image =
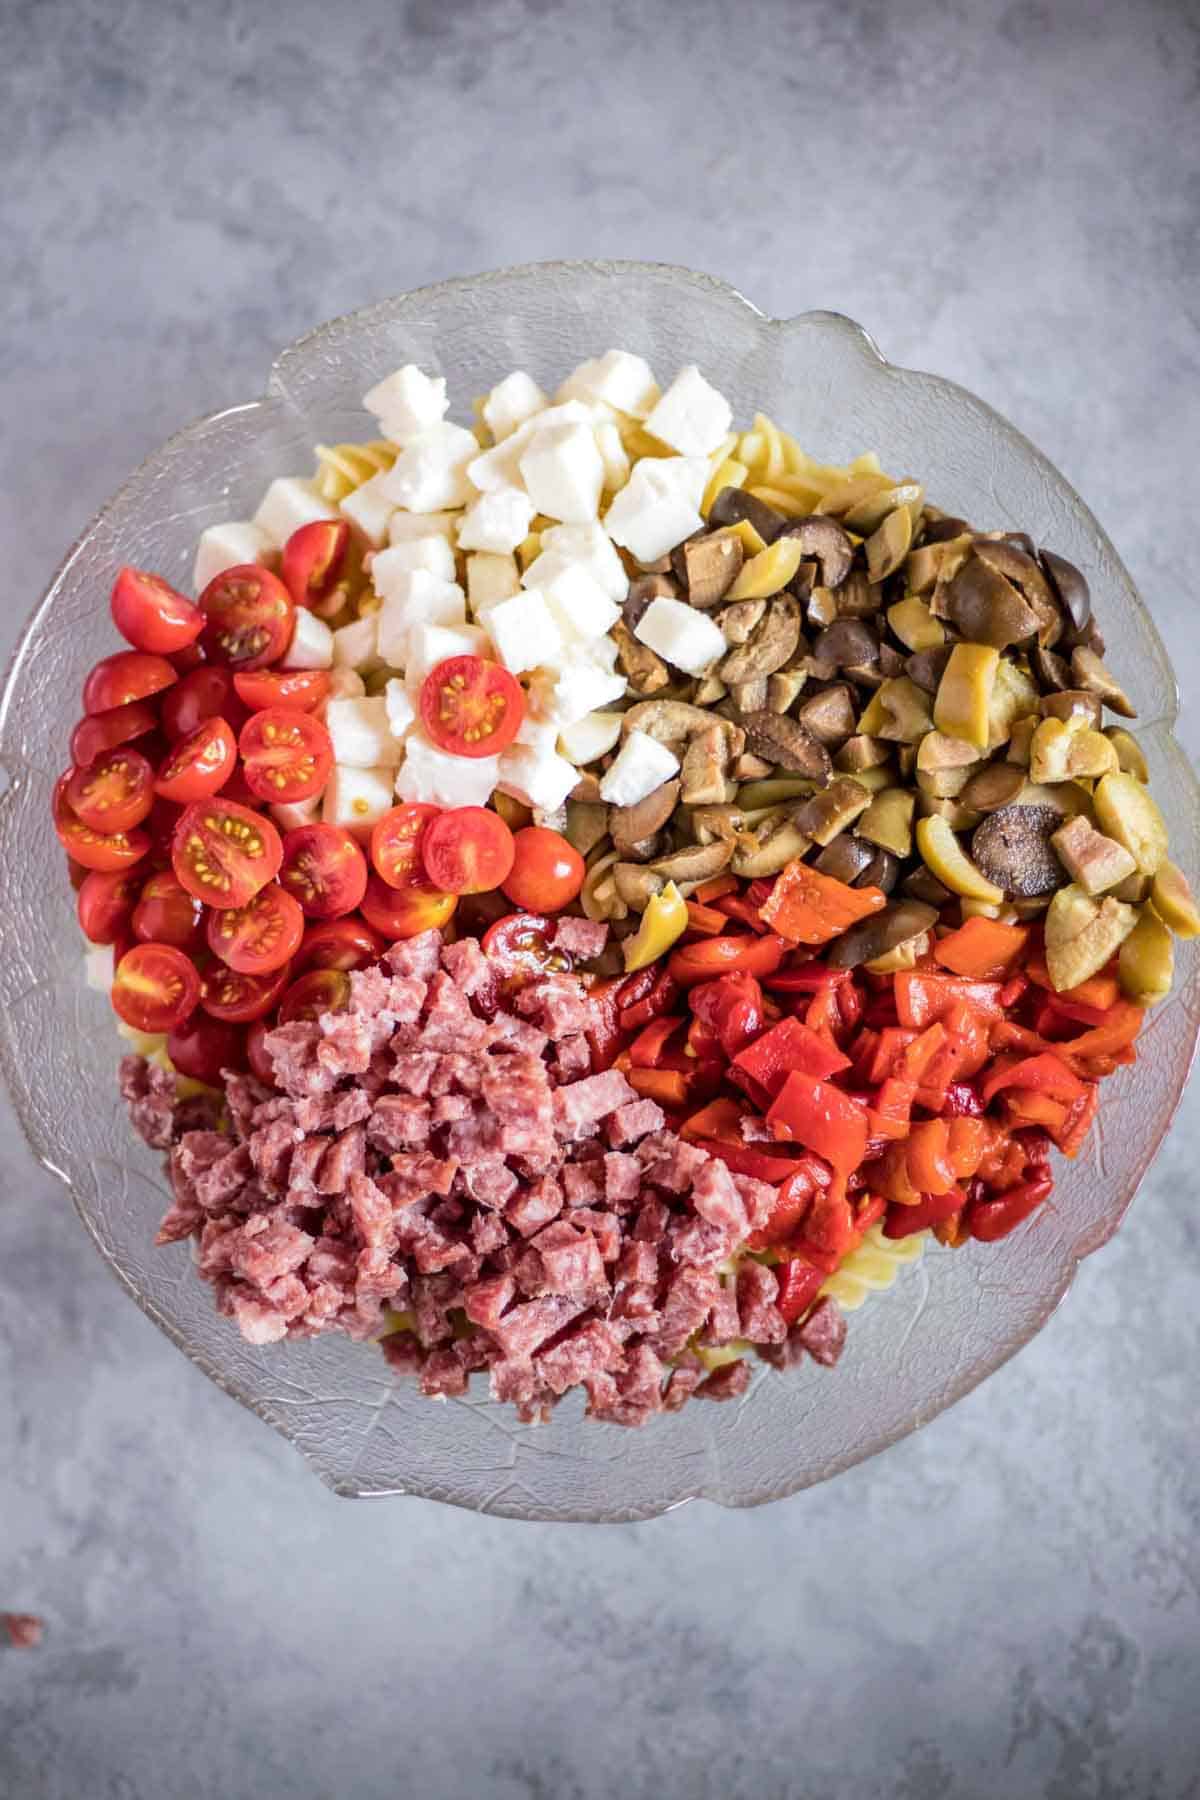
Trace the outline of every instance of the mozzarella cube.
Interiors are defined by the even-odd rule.
[[[498,602],[512,597],[521,591],[517,565],[513,556],[487,553],[474,553],[467,557],[467,592],[471,608],[476,617],[483,618]]]
[[[395,504],[382,490],[381,484],[386,471],[381,471],[364,482],[340,501],[339,512],[348,520],[357,537],[376,551],[388,542],[389,521],[396,509]]]
[[[453,546],[461,513],[448,510],[418,514],[399,509],[391,515],[388,530],[388,542],[393,545],[434,535],[441,535]]]
[[[333,632],[333,665],[364,671],[369,671],[383,666],[378,649],[378,632],[379,614],[372,613],[355,620]]]
[[[539,429],[518,462],[524,483],[536,511],[566,522],[584,522],[596,517],[604,480],[604,466],[591,424],[571,422]]]
[[[112,987],[114,975],[114,950],[112,946],[87,943],[84,952],[85,982],[88,988],[108,996]]]
[[[278,559],[277,550],[272,540],[260,526],[250,521],[231,521],[206,528],[198,542],[193,572],[193,584],[196,594],[202,593],[209,583],[228,568],[255,563],[274,566]]]
[[[465,599],[462,588],[426,570],[418,569],[398,574],[379,613],[378,635],[379,655],[387,667],[405,668],[409,636],[414,627],[427,624],[453,626],[465,620]]]
[[[287,667],[297,669],[328,669],[333,665],[334,635],[328,624],[307,608],[296,608],[293,636],[286,654]]]
[[[486,614],[487,627],[500,661],[514,674],[543,665],[555,665],[564,655],[563,639],[544,596],[535,590],[526,590],[491,607]]]
[[[466,467],[478,453],[478,443],[471,432],[456,424],[441,422],[410,439],[381,483],[381,491],[398,506],[415,513],[428,513],[463,505],[472,497]]]
[[[253,518],[253,523],[277,546],[282,547],[291,535],[303,525],[320,520],[337,519],[337,510],[323,500],[311,480],[298,477],[281,477],[271,482]]]
[[[316,795],[299,801],[272,804],[269,809],[272,818],[282,831],[294,830],[316,821],[321,810],[322,796]]]
[[[611,635],[590,641],[588,648],[588,655],[591,662],[598,665],[611,677],[616,667],[618,659],[618,647]]]
[[[500,758],[496,757],[470,758],[443,752],[417,727],[407,736],[405,757],[395,781],[395,793],[400,800],[424,802],[447,807],[486,804],[497,784]]]
[[[584,362],[572,372],[555,396],[556,400],[576,398],[600,401],[638,419],[645,419],[659,399],[660,390],[648,363],[641,357],[621,349],[609,349],[602,357]]]
[[[322,822],[341,826],[362,842],[368,840],[373,826],[393,805],[394,766],[363,768],[335,766],[323,796]]]
[[[644,458],[636,463],[626,486],[616,495],[603,522],[610,536],[643,564],[653,562],[704,526],[698,507],[708,466],[704,458]]]
[[[461,549],[503,554],[513,552],[528,534],[534,513],[533,501],[518,488],[504,488],[482,494],[463,514],[458,536]]]
[[[443,421],[448,405],[445,378],[430,377],[414,364],[406,364],[371,388],[363,398],[363,405],[377,416],[385,437],[401,445]]]
[[[490,648],[487,633],[478,627],[464,624],[449,626],[434,624],[417,624],[410,630],[407,644],[406,681],[409,693],[415,698],[426,675],[440,663],[452,657],[468,655],[486,656]]]
[[[559,734],[559,744],[563,754],[574,764],[584,766],[603,756],[616,745],[620,738],[623,714],[601,710],[589,713],[570,725],[564,727]]]
[[[515,743],[500,756],[498,785],[501,790],[529,806],[545,812],[554,812],[561,806],[578,781],[578,770],[551,747],[536,747]]]
[[[633,729],[626,737],[619,752],[600,782],[600,792],[603,799],[612,805],[625,806],[637,804],[679,771],[679,761],[669,748],[639,729]]]
[[[434,533],[427,536],[410,538],[378,552],[371,560],[370,577],[375,593],[385,600],[404,589],[405,583],[401,578],[414,571],[423,570],[446,582],[454,583],[456,575],[456,564],[454,552],[447,538],[440,534]]]
[[[483,419],[497,444],[532,417],[549,406],[548,398],[531,376],[524,371],[518,370],[512,372],[492,388],[483,405],[482,412]]]
[[[541,535],[541,552],[525,572],[524,585],[541,587],[566,564],[583,564],[614,601],[623,602],[628,593],[629,579],[621,560],[605,528],[596,521],[585,524],[561,524],[549,527]]]
[[[662,597],[652,600],[635,629],[635,636],[675,667],[695,676],[701,676],[716,659],[724,654],[727,646],[723,633],[711,617],[682,601]]]
[[[553,722],[537,718],[527,711],[523,718],[515,736],[514,742],[547,753],[556,751],[558,738],[558,728]]]
[[[614,494],[628,482],[631,469],[630,461],[616,425],[612,420],[600,420],[595,427],[595,438],[604,468],[604,485],[606,490]]]
[[[495,447],[476,456],[468,468],[469,479],[480,492],[492,492],[502,488],[523,486],[520,463],[525,452],[542,432],[570,423],[587,425],[590,429],[593,422],[590,405],[572,400],[562,406],[551,407],[527,420]]]
[[[552,721],[561,728],[572,725],[589,714],[623,697],[626,690],[625,675],[610,673],[591,657],[590,653],[573,658],[565,668],[540,674],[531,682],[528,697],[530,711],[536,718]]]
[[[391,731],[386,698],[379,695],[329,701],[325,710],[325,723],[333,749],[335,762],[339,765],[363,769],[398,765],[403,751]]]
[[[325,705],[331,700],[362,697],[366,691],[362,678],[353,667],[342,665],[335,665],[330,672],[330,689],[324,703],[314,710],[323,718]]]
[[[709,456],[719,446],[729,430],[732,419],[732,409],[728,401],[708,383],[696,365],[688,365],[683,368],[647,417],[645,423],[646,431],[685,456]]]
[[[541,590],[564,636],[585,641],[604,636],[620,616],[620,610],[583,564],[568,564],[545,583]]]

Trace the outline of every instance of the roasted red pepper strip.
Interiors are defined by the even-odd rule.
[[[727,1059],[732,1060],[764,1030],[765,1021],[763,994],[758,981],[751,975],[739,973],[696,985],[688,992],[688,1004],[693,1014],[715,1034]]]
[[[787,1178],[778,1188],[774,1206],[768,1220],[751,1234],[747,1241],[749,1249],[760,1250],[787,1243],[794,1237],[811,1206],[817,1184],[810,1170],[804,1166]]]
[[[1073,1102],[1085,1097],[1084,1083],[1070,1071],[1059,1055],[1044,1052],[994,1069],[980,1082],[980,1094],[986,1104],[1002,1089],[1013,1087],[1025,1089],[1067,1102]]]
[[[893,977],[896,1007],[900,1022],[904,1026],[920,1030],[943,1018],[952,1007],[961,1002],[991,1021],[1004,1017],[1000,999],[1001,984],[990,981],[973,981],[965,978],[913,970],[900,972]]]
[[[960,927],[934,943],[931,951],[935,961],[955,974],[972,978],[981,978],[1004,974],[1025,948],[1030,935],[1029,928],[1014,926],[981,917],[970,917]]]
[[[780,1265],[777,1270],[779,1285],[776,1304],[786,1324],[794,1325],[815,1300],[826,1278],[826,1271],[811,1265],[799,1256]]]
[[[687,945],[671,954],[668,965],[669,973],[679,985],[686,987],[727,974],[737,972],[762,977],[773,973],[779,966],[788,947],[784,939],[773,934],[761,937],[745,933],[738,935],[726,935]]]
[[[1065,1125],[1061,1132],[1055,1139],[1057,1148],[1068,1158],[1074,1158],[1082,1147],[1097,1112],[1099,1096],[1098,1083],[1092,1082],[1086,1084],[1086,1094],[1069,1109]]]
[[[725,918],[732,918],[748,925],[757,934],[764,933],[767,929],[761,918],[758,908],[743,896],[727,895],[713,903],[713,912]]]
[[[956,1172],[949,1152],[949,1125],[939,1118],[918,1122],[912,1126],[907,1147],[907,1165],[910,1182],[921,1194],[941,1194],[953,1186]]]
[[[673,1011],[679,996],[678,986],[667,969],[660,964],[652,964],[650,970],[655,978],[648,992],[643,996],[639,990],[637,999],[631,1003],[623,992],[618,995],[619,1008],[618,1021],[622,1029],[628,1031],[640,1028],[652,1020]]]
[[[643,1097],[652,1099],[671,1111],[677,1111],[686,1104],[688,1095],[688,1079],[684,1074],[670,1070],[631,1066],[627,1072],[627,1079],[636,1092]]]
[[[850,1059],[795,1017],[786,1017],[762,1034],[733,1059],[733,1070],[746,1075],[773,1099],[778,1094],[790,1072],[797,1071],[823,1080],[850,1067]]]
[[[684,1022],[679,1018],[670,1017],[655,1020],[645,1027],[629,1046],[629,1056],[631,1065],[636,1068],[653,1069],[660,1066],[669,1041],[682,1027]]]
[[[776,879],[769,896],[761,906],[762,918],[769,927],[791,941],[813,946],[824,945],[864,918],[882,909],[886,904],[886,896],[878,887],[853,888],[797,859],[787,865]]]
[[[991,1200],[970,1203],[966,1211],[965,1223],[970,1235],[980,1242],[994,1242],[1008,1235],[1047,1199],[1053,1188],[1053,1177],[1047,1173],[1013,1187]]]
[[[802,1255],[814,1258],[832,1258],[834,1268],[858,1239],[850,1200],[834,1186],[816,1190],[804,1221],[802,1233],[793,1243]]]
[[[860,1100],[813,1076],[795,1072],[789,1074],[766,1118],[776,1138],[797,1142],[826,1160],[836,1170],[846,1176],[863,1162],[868,1134],[867,1109]]]
[[[765,1147],[731,1143],[719,1139],[685,1134],[689,1141],[725,1162],[731,1171],[776,1185],[810,1166],[806,1158],[774,1153]]]
[[[918,1204],[913,1206],[893,1205],[889,1207],[883,1234],[887,1239],[898,1240],[943,1223],[956,1215],[964,1207],[964,1195],[959,1187],[953,1187],[945,1193],[924,1195]]]
[[[1145,1009],[1129,1001],[1120,1001],[1109,1009],[1106,1023],[1083,1033],[1056,1048],[1059,1054],[1074,1066],[1076,1059],[1113,1055],[1130,1048],[1139,1034],[1145,1019]]]

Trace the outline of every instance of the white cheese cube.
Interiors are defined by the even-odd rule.
[[[363,405],[379,419],[384,436],[401,445],[442,421],[448,406],[445,378],[430,377],[414,364],[406,364],[371,388],[363,397]]]
[[[330,700],[362,697],[366,691],[363,679],[354,668],[344,665],[335,665],[330,672],[330,689],[325,702],[316,709],[317,715],[323,717],[325,706]]]
[[[620,616],[620,610],[583,564],[568,564],[545,583],[541,590],[564,636],[585,641],[603,636]]]
[[[619,752],[600,782],[600,792],[603,799],[610,804],[624,806],[636,804],[677,773],[680,763],[669,748],[639,729],[634,729],[626,737]]]
[[[250,521],[231,521],[206,528],[198,542],[193,572],[194,591],[199,595],[209,583],[228,568],[248,564],[259,563],[273,567],[277,564],[278,554],[273,541],[261,527]]]
[[[381,491],[398,506],[415,513],[428,513],[463,505],[472,497],[466,467],[478,453],[478,443],[471,432],[456,424],[441,422],[410,439],[381,483]]]
[[[536,590],[524,590],[512,598],[500,602],[489,609],[486,616],[488,632],[495,646],[499,660],[514,674],[539,666],[557,663],[564,653],[563,639],[545,598]]]
[[[404,584],[399,578],[417,570],[423,570],[434,575],[444,582],[455,582],[456,563],[453,549],[445,536],[435,533],[424,537],[407,539],[378,552],[371,560],[370,577],[375,593],[384,600],[403,590]]]
[[[636,463],[626,486],[616,495],[605,517],[603,525],[615,542],[643,563],[653,562],[704,526],[698,507],[708,463],[702,458],[672,458],[644,458]]]
[[[609,349],[602,357],[590,360],[578,366],[562,385],[555,397],[559,401],[577,398],[604,402],[620,411],[644,420],[659,399],[660,391],[650,366],[641,356],[619,349]]]
[[[589,646],[589,653],[573,658],[564,669],[541,672],[530,684],[528,698],[530,710],[534,717],[555,722],[560,728],[572,725],[594,711],[623,697],[626,690],[625,675],[610,673],[590,655],[593,646]]]
[[[387,702],[383,695],[329,701],[325,710],[325,725],[329,734],[336,764],[362,769],[398,765],[403,750],[391,731]]]
[[[285,657],[286,666],[291,669],[327,669],[332,666],[334,651],[334,635],[328,624],[307,608],[297,608],[293,635]]]
[[[628,593],[629,579],[621,560],[605,528],[596,521],[585,524],[562,524],[549,527],[542,533],[540,554],[525,572],[524,585],[541,587],[566,564],[583,564],[614,601],[623,602]]]
[[[432,743],[419,728],[414,728],[406,739],[406,755],[395,780],[395,793],[400,800],[425,802],[446,807],[486,804],[497,784],[500,758],[496,757],[470,758],[444,752]]]
[[[84,952],[85,982],[88,988],[107,996],[112,986],[114,974],[114,950],[112,946],[87,943]]]
[[[273,804],[269,808],[271,816],[282,831],[290,831],[316,821],[320,813],[322,802],[322,795],[318,795],[298,801]]]
[[[683,455],[708,457],[717,448],[729,430],[732,419],[732,409],[728,401],[708,383],[695,364],[683,368],[644,421],[648,432]]]
[[[714,661],[725,653],[726,643],[723,634],[712,618],[682,601],[662,597],[652,600],[636,627],[634,635],[674,666],[694,676],[702,675]]]
[[[628,482],[631,469],[630,461],[615,423],[610,420],[597,421],[594,435],[604,468],[604,486],[607,491],[614,494]]]
[[[372,613],[357,619],[333,632],[333,665],[363,671],[369,671],[383,666],[378,651],[378,614]]]
[[[476,617],[483,618],[494,605],[519,593],[520,583],[518,568],[514,556],[488,553],[473,553],[467,557],[466,575],[468,596],[471,608]]]
[[[620,737],[623,715],[617,712],[600,710],[589,713],[560,731],[559,745],[563,754],[574,764],[584,766],[600,758],[616,745]]]
[[[562,406],[551,407],[527,420],[492,449],[477,455],[469,465],[468,472],[472,484],[481,492],[492,492],[498,489],[523,486],[520,463],[525,452],[542,432],[570,423],[592,425],[592,411],[587,403],[571,401]]]
[[[549,406],[548,398],[531,376],[524,371],[518,370],[512,372],[492,388],[485,401],[482,410],[483,419],[497,444],[532,417]]]
[[[537,718],[527,711],[523,718],[513,741],[541,752],[548,753],[557,751],[558,735],[557,726],[552,722]]]
[[[463,514],[457,541],[462,549],[501,554],[512,553],[528,534],[534,511],[533,503],[525,493],[516,488],[495,490],[481,495]]]
[[[253,518],[253,523],[277,546],[282,547],[291,535],[303,525],[319,520],[337,519],[337,510],[322,499],[312,481],[302,477],[281,477],[271,482]]]
[[[464,624],[449,626],[434,624],[418,624],[411,629],[407,643],[406,682],[410,695],[415,699],[426,675],[441,662],[449,658],[466,655],[487,656],[490,646],[487,633],[478,627]]]
[[[596,517],[604,480],[604,466],[590,423],[566,423],[538,430],[518,463],[524,484],[536,511],[566,522],[584,522]]]
[[[578,769],[550,747],[536,747],[515,743],[500,756],[498,785],[501,790],[529,806],[547,812],[557,811],[579,780]]]
[[[590,660],[601,667],[610,677],[616,668],[618,657],[617,645],[611,636],[591,640],[588,646],[588,655]]]
[[[335,766],[323,796],[321,820],[344,828],[361,841],[369,840],[372,827],[394,805],[393,794],[394,766],[363,768]]]
[[[453,546],[461,513],[454,511],[444,511],[416,514],[398,508],[389,520],[388,541],[393,545],[434,535],[442,535]]]
[[[402,740],[415,721],[415,710],[403,680],[393,678],[387,682],[384,689],[384,694],[390,731],[397,740]]]
[[[427,624],[453,626],[465,620],[465,599],[462,588],[426,570],[418,569],[398,574],[379,612],[378,637],[379,654],[386,667],[405,668],[409,635],[416,626]]]
[[[388,542],[389,521],[396,509],[393,501],[383,493],[381,484],[385,471],[381,471],[367,480],[340,501],[339,510],[348,521],[358,538],[377,551]]]

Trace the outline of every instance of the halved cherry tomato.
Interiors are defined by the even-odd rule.
[[[155,731],[158,721],[155,708],[147,701],[135,701],[81,719],[74,728],[70,743],[72,761],[76,767],[85,766],[107,751]]]
[[[145,699],[175,684],[178,679],[177,671],[164,657],[136,650],[129,650],[116,653],[98,662],[88,675],[83,688],[83,706],[85,714],[96,715]]]
[[[322,922],[308,929],[293,964],[293,973],[297,974],[309,968],[330,968],[348,971],[366,967],[380,959],[386,948],[386,940],[360,917],[355,916]]]
[[[78,894],[89,872],[84,865],[77,862],[68,855],[66,859],[67,864],[68,878],[73,890]]]
[[[198,1007],[187,1020],[169,1032],[166,1048],[168,1056],[180,1074],[215,1087],[221,1086],[222,1072],[227,1069],[240,1070],[246,1063],[245,1033],[239,1026],[211,1017]]]
[[[236,765],[237,749],[233,731],[225,719],[215,716],[205,721],[187,736],[177,741],[162,765],[154,785],[159,796],[180,803],[188,803],[214,794],[224,786]]]
[[[497,961],[506,979],[521,975],[528,980],[545,973],[571,972],[573,960],[567,953],[550,945],[555,925],[549,918],[535,913],[521,912],[511,914],[492,925],[483,936],[482,945],[485,954]]]
[[[275,883],[269,883],[242,906],[209,913],[207,921],[207,940],[210,950],[232,969],[244,974],[268,974],[290,962],[303,937],[304,915],[298,902]]]
[[[201,665],[205,660],[203,650],[198,643],[193,643],[169,654],[169,660],[181,676]]]
[[[118,571],[111,597],[111,609],[114,622],[121,635],[138,650],[164,655],[178,652],[193,644],[203,628],[204,616],[194,604],[157,575],[126,566]]]
[[[283,861],[278,878],[281,886],[295,898],[308,918],[335,919],[356,910],[364,897],[368,878],[368,864],[360,846],[346,830],[329,824],[316,822],[285,833]]]
[[[322,1013],[343,1011],[350,1000],[350,983],[347,973],[332,969],[312,969],[291,983],[280,1002],[278,1018],[281,1024],[307,1019],[315,1021]]]
[[[240,734],[238,745],[248,787],[261,799],[276,803],[289,803],[313,797],[323,791],[333,765],[333,747],[326,727],[308,713],[284,708],[270,708],[253,714]]]
[[[238,760],[221,790],[222,799],[230,800],[258,814],[262,812],[266,804],[247,784],[242,763]]]
[[[162,870],[150,876],[141,889],[140,896],[133,910],[131,924],[134,936],[141,942],[163,942],[192,954],[204,945],[204,909],[202,903],[185,888],[172,871]]]
[[[137,827],[128,831],[104,833],[95,831],[78,818],[67,799],[67,789],[75,771],[68,771],[56,784],[52,799],[52,816],[56,832],[63,847],[74,861],[89,870],[112,871],[128,869],[141,861],[152,846],[148,832]]]
[[[173,741],[188,737],[212,716],[222,716],[237,735],[248,714],[234,690],[234,679],[229,669],[219,664],[203,664],[184,675],[162,701],[162,719],[164,730]]]
[[[143,1032],[154,1033],[168,1031],[182,1022],[193,1012],[200,998],[200,978],[192,961],[174,946],[155,943],[136,944],[125,953],[117,964],[110,998],[114,1009],[124,1022]]]
[[[496,755],[513,743],[525,713],[524,693],[514,676],[500,665],[472,654],[448,658],[433,668],[421,683],[419,713],[428,735],[444,751],[474,758]]]
[[[272,1010],[290,979],[290,970],[287,965],[272,973],[262,975],[244,974],[219,963],[214,963],[205,971],[201,981],[200,1005],[212,1017],[235,1023],[247,1023],[261,1018]]]
[[[317,609],[332,596],[338,584],[349,543],[350,529],[347,520],[316,520],[298,528],[289,538],[283,549],[281,561],[282,580],[297,608]]]
[[[242,907],[275,876],[282,862],[282,839],[271,821],[222,795],[190,804],[180,817],[171,845],[172,867],[185,888],[211,906],[220,909]]]
[[[513,865],[509,874],[500,884],[510,900],[520,908],[549,913],[560,911],[574,900],[582,887],[586,871],[584,859],[562,834],[547,827],[528,826],[515,833]]]
[[[458,899],[455,895],[438,890],[422,876],[413,876],[402,887],[392,887],[372,873],[360,908],[368,923],[388,940],[406,939],[445,925],[453,914]]]
[[[296,610],[286,587],[273,573],[256,563],[231,567],[215,577],[200,595],[199,604],[206,620],[201,642],[209,658],[243,670],[267,667],[281,658],[292,640]]]
[[[233,685],[238,696],[252,712],[279,706],[300,711],[311,711],[329,696],[331,681],[329,674],[322,670],[282,670],[258,670],[233,673]]]
[[[480,893],[501,886],[513,865],[513,835],[504,821],[495,813],[483,807],[472,806],[450,809],[428,824],[421,838],[421,859],[426,876],[436,889],[455,894]]]
[[[77,914],[81,929],[92,944],[112,945],[129,925],[141,886],[140,870],[96,871],[85,872],[78,891]]]
[[[143,829],[148,833],[151,843],[151,855],[156,867],[164,866],[170,859],[174,832],[184,810],[181,806],[160,796],[156,796],[150,813],[144,823]]]
[[[103,754],[92,765],[73,771],[66,790],[66,801],[85,826],[100,833],[125,832],[140,824],[150,811],[153,803],[153,772],[146,758],[129,746],[123,745]]]
[[[370,859],[375,871],[388,886],[400,887],[422,871],[421,844],[425,830],[439,814],[439,808],[429,803],[407,803],[391,809],[379,818],[372,829],[370,841]]]
[[[275,1021],[258,1017],[250,1024],[246,1035],[245,1046],[247,1060],[252,1073],[268,1087],[274,1084],[275,1076],[273,1060],[266,1053],[264,1041],[269,1031],[274,1029]]]

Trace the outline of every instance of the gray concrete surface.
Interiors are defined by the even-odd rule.
[[[1192,1096],[1126,1228],[1031,1349],[929,1430],[829,1487],[747,1516],[696,1506],[642,1528],[519,1527],[410,1502],[352,1506],[323,1492],[286,1445],[210,1387],[122,1297],[5,1110],[0,1118],[0,1603],[43,1611],[48,1639],[38,1654],[0,1653],[0,1792],[6,1800],[148,1800],[486,1795],[501,1800],[750,1796],[1183,1800],[1200,1793],[1195,1167],[1200,1107]],[[142,454],[184,419],[255,391],[272,351],[315,320],[453,272],[549,256],[640,256],[688,262],[726,276],[776,313],[824,305],[857,315],[894,359],[956,376],[1022,425],[1092,502],[1152,603],[1193,697],[1199,686],[1195,545],[1200,14],[1183,0],[914,4],[852,0],[573,4],[568,0],[373,0],[277,7],[157,0],[0,0],[3,444],[1,653],[76,530]]]

